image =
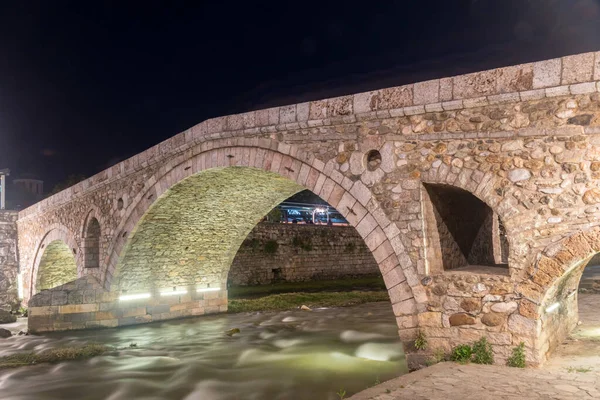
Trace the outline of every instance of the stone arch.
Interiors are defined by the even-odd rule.
[[[126,245],[141,220],[160,197],[185,179],[211,169],[233,167],[249,167],[275,174],[297,184],[299,188],[311,190],[337,209],[356,229],[372,252],[386,283],[401,332],[406,338],[415,334],[417,325],[417,303],[426,303],[426,294],[418,279],[414,264],[406,252],[400,238],[400,229],[390,221],[371,195],[369,189],[360,181],[354,182],[307,153],[293,146],[268,139],[249,139],[239,138],[201,143],[192,154],[196,154],[177,165],[161,167],[155,175],[149,178],[146,188],[132,201],[127,213],[115,231],[115,236],[110,248],[107,266],[103,272],[102,281],[105,289],[117,290],[113,283],[119,261],[127,255]]]
[[[520,312],[531,321],[531,336],[536,337],[536,350],[542,363],[555,347],[564,340],[577,324],[578,320],[577,288],[584,269],[591,258],[600,251],[600,226],[591,227],[588,231],[580,231],[548,246],[536,256],[536,261],[529,267],[527,279],[517,287],[517,291],[523,298],[520,305]]]
[[[516,199],[509,197],[504,197],[497,192],[496,188],[502,188],[505,192],[508,185],[507,181],[501,178],[494,172],[484,172],[455,163],[445,163],[440,160],[435,160],[428,169],[421,174],[420,180],[422,184],[421,193],[421,201],[425,197],[423,191],[426,189],[422,186],[429,184],[436,185],[446,185],[450,187],[460,189],[470,194],[485,204],[495,215],[494,220],[495,228],[500,232],[500,225],[504,232],[504,238],[507,242],[508,252],[507,262],[510,275],[515,277],[526,263],[522,260],[526,254],[515,240],[516,232],[519,222],[519,213],[516,207]]]
[[[102,229],[99,220],[99,214],[98,209],[94,207],[88,213],[83,223],[81,233],[83,253],[83,268],[99,268],[101,264],[101,245]]]
[[[37,292],[37,281],[45,251],[53,243],[60,243],[64,244],[60,250],[68,249],[73,258],[76,269],[75,278],[82,275],[82,252],[74,237],[67,228],[59,224],[52,224],[47,230],[47,232],[35,246],[36,250],[33,260],[33,264],[31,270],[29,290],[26,294],[26,301]]]

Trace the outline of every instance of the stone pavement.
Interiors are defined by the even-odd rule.
[[[349,400],[472,400],[492,399],[496,400],[513,399],[526,399],[530,400],[545,399],[600,399],[600,375],[581,372],[553,372],[537,369],[522,369],[500,366],[476,365],[472,364],[464,365],[448,362],[444,362],[388,381],[350,397]]]

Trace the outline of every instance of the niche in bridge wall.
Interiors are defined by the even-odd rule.
[[[500,266],[507,267],[508,247],[504,227],[499,218],[489,206],[467,191],[447,185],[429,184],[424,184],[423,197],[424,214],[426,223],[427,251],[427,257],[431,274],[467,266]]]
[[[72,252],[66,244],[60,240],[55,240],[48,244],[45,248],[40,261],[38,268],[36,280],[36,289],[38,292],[42,290],[50,289],[71,281],[77,279],[77,267]]]
[[[83,240],[84,262],[85,268],[98,268],[100,260],[100,238],[101,230],[99,222],[95,217],[91,217],[88,222],[85,229],[85,235]]]

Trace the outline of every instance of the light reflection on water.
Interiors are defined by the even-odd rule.
[[[231,400],[246,399],[303,400],[338,399],[336,392],[342,388],[350,395],[374,384],[408,372],[390,303],[373,303],[353,307],[272,313],[251,313],[211,316],[110,330],[85,331],[39,336],[18,336],[0,341],[0,356],[31,350],[40,351],[48,348],[92,342],[102,343],[121,349],[113,353],[88,360],[0,371],[0,399],[105,399],[116,400],[139,399]],[[223,331],[238,327],[242,332],[229,338]],[[133,343],[137,344],[137,348],[128,348]]]

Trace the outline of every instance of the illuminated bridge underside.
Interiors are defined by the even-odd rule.
[[[275,206],[303,188],[293,181],[272,173],[253,168],[232,167],[205,171],[184,180],[166,192],[144,216],[134,231],[118,267],[116,287],[123,292],[131,293],[155,291],[190,289],[208,286],[226,288],[227,272],[242,242],[258,222]]]
[[[65,243],[59,240],[55,240],[46,246],[38,268],[37,286],[36,288],[38,291],[50,289],[76,279],[77,277],[77,268],[74,257],[71,250]]]
[[[19,262],[32,331],[117,326],[222,311],[227,309],[226,277],[233,255],[256,222],[281,200],[306,187],[336,208],[364,240],[384,277],[402,340],[412,342],[420,331],[426,336],[431,350],[445,349],[487,336],[500,363],[504,362],[515,346],[524,341],[529,364],[541,364],[577,322],[577,285],[584,262],[600,250],[600,51],[327,99],[209,119],[19,213],[17,223]],[[37,274],[44,245],[55,238],[63,240],[74,255],[79,279],[36,294],[36,284],[47,287],[63,280]],[[145,299],[118,301],[118,296],[147,295]],[[181,295],[165,296],[160,292],[174,290]],[[214,292],[196,292],[210,285]]]

